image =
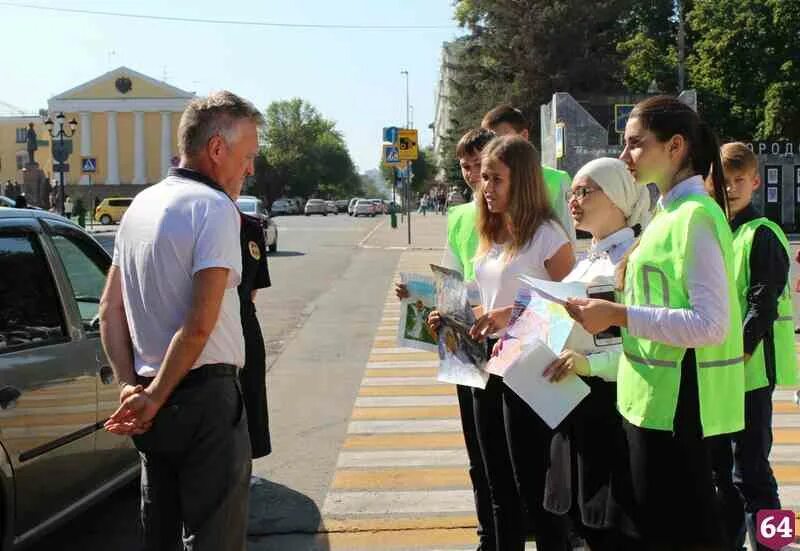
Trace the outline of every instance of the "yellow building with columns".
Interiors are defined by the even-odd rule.
[[[119,68],[50,98],[47,110],[53,120],[58,113],[64,113],[66,122],[74,118],[78,124],[71,141],[72,153],[69,159],[69,172],[65,173],[65,183],[69,188],[66,194],[86,195],[81,186],[92,186],[95,198],[116,195],[133,195],[145,185],[157,182],[164,177],[177,154],[176,136],[179,119],[187,104],[195,95],[125,67]],[[58,180],[58,174],[54,173],[50,145],[51,139],[40,115],[11,115],[0,117],[0,185],[9,179],[22,182],[21,171],[27,159],[25,138],[28,122],[33,122],[40,144],[34,159],[52,180]],[[81,172],[81,160],[84,156],[97,159],[97,172],[90,176]]]

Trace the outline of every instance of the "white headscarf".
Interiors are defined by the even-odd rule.
[[[646,185],[637,185],[623,161],[613,158],[598,158],[587,163],[575,174],[575,180],[588,177],[598,185],[606,195],[623,213],[628,227],[632,227],[639,224],[643,231],[650,218],[650,195]]]

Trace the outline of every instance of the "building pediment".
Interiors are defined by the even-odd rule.
[[[123,66],[113,70],[85,83],[57,95],[51,99],[55,100],[84,99],[137,99],[160,98],[192,98],[195,94],[183,90]]]
[[[195,94],[181,89],[123,66],[113,70],[85,83],[54,96],[47,102],[51,111],[77,112],[82,111],[96,112],[101,111],[182,111]]]

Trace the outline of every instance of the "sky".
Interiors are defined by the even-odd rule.
[[[379,166],[382,127],[401,125],[405,120],[405,80],[400,71],[407,70],[414,125],[420,130],[420,143],[425,146],[433,141],[428,125],[433,122],[442,43],[462,33],[454,22],[452,0],[344,0],[337,2],[322,0],[229,0],[223,3],[206,0],[0,0],[0,25],[6,50],[0,82],[0,100],[33,113],[47,106],[47,99],[122,65],[183,89],[203,94],[219,89],[230,89],[264,110],[271,101],[300,97],[310,102],[343,133],[355,163],[362,172]],[[87,10],[192,18],[314,24],[394,26],[435,26],[444,28],[405,30],[348,30],[283,28],[162,21],[43,11],[23,8],[19,4]]]

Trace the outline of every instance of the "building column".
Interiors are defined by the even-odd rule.
[[[161,112],[161,173],[162,177],[166,177],[168,171],[171,166],[172,148],[172,135],[171,112]]]
[[[91,131],[91,113],[87,112],[80,112],[79,132],[81,136],[80,141],[80,155],[83,157],[88,157],[92,156],[91,149],[92,138]],[[89,174],[82,174],[80,180],[80,185],[89,185],[91,177]]]
[[[106,185],[120,185],[119,172],[119,160],[117,126],[117,113],[112,111],[106,112],[107,122],[107,160]]]
[[[133,113],[134,119],[134,174],[132,183],[136,185],[143,185],[147,183],[146,168],[146,157],[144,131],[144,112],[138,111]]]

